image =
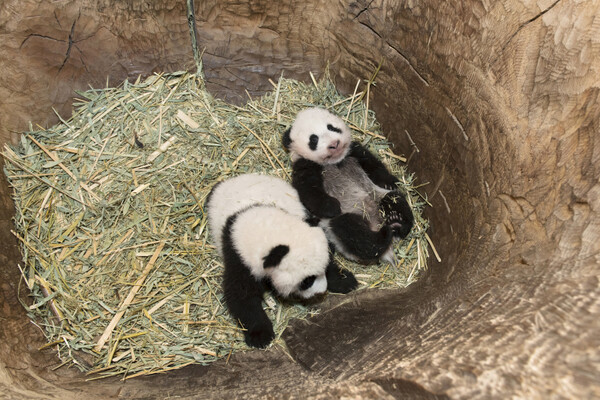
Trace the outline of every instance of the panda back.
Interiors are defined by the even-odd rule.
[[[255,205],[274,205],[290,214],[302,219],[307,215],[295,189],[288,183],[274,176],[255,174],[245,174],[224,181],[216,185],[211,192],[207,200],[207,206],[209,226],[213,242],[221,254],[222,238],[222,231],[228,218],[242,210]]]

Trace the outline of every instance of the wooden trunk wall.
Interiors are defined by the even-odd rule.
[[[600,396],[600,323],[599,254],[600,170],[600,2],[569,0],[530,1],[526,0],[404,1],[225,1],[209,0],[196,3],[197,40],[205,50],[203,61],[208,87],[215,95],[236,102],[244,102],[245,90],[254,96],[270,89],[268,78],[277,79],[280,74],[307,81],[309,70],[320,76],[328,64],[339,89],[351,93],[358,77],[368,77],[380,60],[385,60],[372,95],[372,106],[400,154],[410,155],[409,168],[416,173],[434,207],[427,212],[432,224],[430,233],[444,261],[432,261],[427,277],[405,291],[373,291],[348,297],[308,322],[295,322],[285,334],[293,360],[276,349],[241,354],[209,367],[192,367],[169,374],[124,383],[114,380],[87,382],[76,371],[50,369],[58,363],[53,354],[37,351],[44,337],[28,320],[17,299],[19,254],[11,231],[13,210],[6,179],[0,177],[0,392],[14,398],[124,398],[204,397],[363,398],[588,398]],[[74,90],[115,84],[139,74],[194,68],[184,1],[5,0],[0,6],[0,142],[15,142],[30,120],[43,126],[57,123],[52,106],[63,116],[69,113]]]

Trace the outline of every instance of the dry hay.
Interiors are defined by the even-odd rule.
[[[411,234],[395,249],[400,261],[398,265],[379,264],[367,267],[354,264],[338,257],[338,261],[356,274],[362,291],[366,288],[394,288],[407,286],[425,269],[428,252],[427,224],[420,215],[426,201],[419,196],[398,157],[392,153],[373,114],[364,103],[371,81],[348,97],[340,95],[328,78],[308,84],[282,78],[274,87],[274,91],[239,108],[214,98],[206,91],[201,77],[184,72],[167,75],[155,75],[117,88],[93,89],[80,94],[72,118],[51,128],[25,132],[19,146],[4,149],[5,171],[14,190],[16,236],[21,244],[23,263],[19,266],[34,303],[26,306],[31,318],[46,334],[49,347],[56,348],[63,365],[75,365],[89,374],[89,380],[116,375],[126,378],[176,369],[192,363],[206,364],[246,348],[243,336],[223,305],[220,279],[223,266],[208,238],[203,202],[214,183],[242,173],[263,172],[289,180],[290,163],[279,142],[282,134],[299,110],[314,105],[324,106],[346,119],[356,138],[381,157],[401,181],[415,212],[416,225]],[[284,344],[279,337],[291,318],[304,318],[318,312],[317,305],[282,304],[266,294],[267,311],[274,324],[277,345]]]

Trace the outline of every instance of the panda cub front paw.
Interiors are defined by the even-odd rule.
[[[263,324],[260,326],[254,327],[245,331],[244,330],[245,341],[247,345],[252,347],[259,348],[264,348],[268,346],[275,337],[272,326],[269,322],[268,324]]]
[[[326,275],[327,279],[327,291],[334,293],[340,293],[345,294],[350,292],[358,287],[358,283],[352,272],[348,271],[349,270],[339,268],[337,264],[332,261],[329,265],[327,269]]]
[[[397,189],[399,181],[397,178],[385,170],[383,169],[379,171],[372,174],[371,178],[374,183],[378,186],[388,190],[393,191]]]

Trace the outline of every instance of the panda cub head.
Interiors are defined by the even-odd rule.
[[[327,289],[326,269],[330,259],[328,242],[322,229],[318,227],[312,227],[301,219],[273,206],[266,206],[262,205],[249,208],[237,215],[231,227],[231,237],[233,246],[245,264],[249,267],[251,275],[257,280],[268,279],[276,292],[283,297],[297,297],[305,299],[324,293]]]
[[[308,159],[321,165],[335,164],[344,159],[350,150],[351,138],[351,134],[349,129],[341,118],[322,108],[311,108],[300,111],[290,129],[285,132],[283,138],[283,144],[286,149],[290,151],[292,162],[302,158]]]

